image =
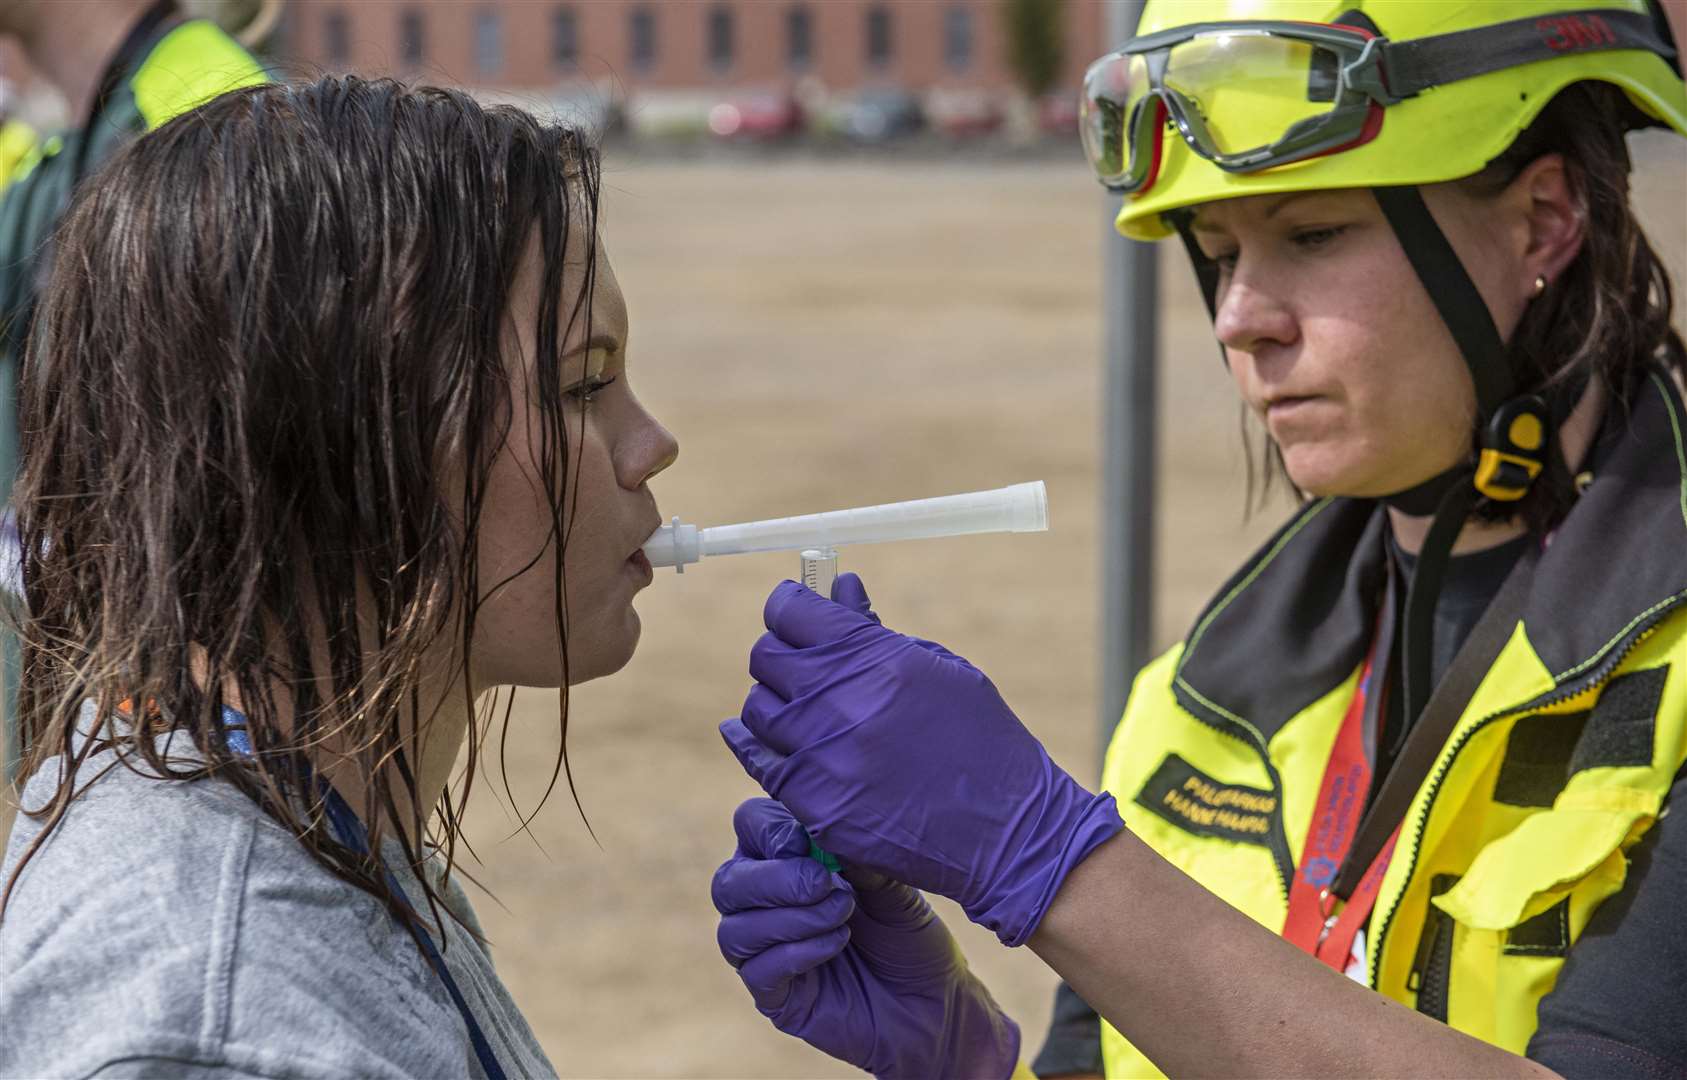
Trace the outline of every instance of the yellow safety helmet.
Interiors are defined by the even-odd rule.
[[[1127,195],[1116,225],[1124,235],[1150,241],[1171,235],[1165,212],[1218,199],[1309,190],[1438,183],[1475,174],[1504,152],[1560,90],[1579,81],[1601,81],[1619,86],[1642,114],[1687,136],[1687,92],[1661,10],[1647,0],[1434,0],[1148,0],[1134,44],[1178,38],[1177,30],[1201,25],[1296,24],[1309,28],[1365,27],[1382,40],[1372,54],[1381,60],[1384,80],[1407,73],[1388,70],[1388,50],[1399,50],[1398,69],[1427,38],[1451,51],[1453,61],[1498,69],[1437,83],[1432,74],[1424,88],[1374,110],[1374,131],[1343,149],[1251,171],[1229,169],[1194,150],[1173,121],[1157,124],[1158,138],[1142,155],[1153,155],[1157,175],[1145,190]],[[1162,77],[1177,92],[1179,80],[1230,70],[1231,78],[1212,80],[1212,102],[1191,110],[1190,122],[1210,129],[1293,126],[1308,108],[1307,57],[1323,56],[1314,42],[1299,46],[1302,70],[1296,94],[1284,94],[1284,74],[1252,72],[1224,54],[1242,44],[1267,62],[1286,60],[1293,45],[1249,43],[1245,32],[1228,35],[1210,32],[1186,50],[1194,58],[1181,62],[1177,50]],[[1127,59],[1116,53],[1092,67],[1083,103],[1092,163],[1096,163],[1096,80],[1106,78],[1105,64]],[[1348,51],[1329,63],[1346,65],[1357,53]]]

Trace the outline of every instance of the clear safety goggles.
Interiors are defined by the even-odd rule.
[[[1632,11],[1591,9],[1520,20],[1398,43],[1356,26],[1278,21],[1202,22],[1147,35],[1094,63],[1086,73],[1080,107],[1080,130],[1088,159],[1102,183],[1116,192],[1141,194],[1157,179],[1164,127],[1170,122],[1194,153],[1230,172],[1254,172],[1364,145],[1381,131],[1385,108],[1433,86],[1526,63],[1577,53],[1616,49],[1644,49],[1671,58],[1675,55],[1649,17]]]

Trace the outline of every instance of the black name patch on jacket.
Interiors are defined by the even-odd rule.
[[[1135,801],[1171,823],[1189,832],[1269,847],[1273,829],[1273,819],[1278,809],[1278,797],[1272,791],[1221,783],[1203,773],[1174,753],[1169,754],[1137,794]]]

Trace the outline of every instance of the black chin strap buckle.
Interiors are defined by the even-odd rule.
[[[1482,432],[1481,443],[1473,485],[1483,495],[1500,503],[1521,500],[1544,469],[1550,441],[1551,416],[1545,401],[1538,396],[1530,395],[1510,400],[1498,408]]]

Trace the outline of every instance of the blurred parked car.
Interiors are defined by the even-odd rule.
[[[758,92],[743,95],[714,106],[709,112],[709,129],[718,137],[757,140],[774,140],[800,135],[806,125],[803,110],[793,95],[785,92]]]
[[[714,102],[712,96],[689,92],[642,90],[630,95],[625,110],[626,127],[636,139],[685,140],[708,137],[710,113]]]
[[[926,98],[925,119],[932,129],[950,137],[967,138],[991,134],[1000,128],[1004,119],[1004,113],[997,101],[986,91],[967,89],[955,90],[932,90]]]
[[[904,89],[867,89],[844,99],[832,110],[832,126],[840,134],[852,140],[865,143],[881,142],[916,132],[923,126],[923,115],[918,98]]]

